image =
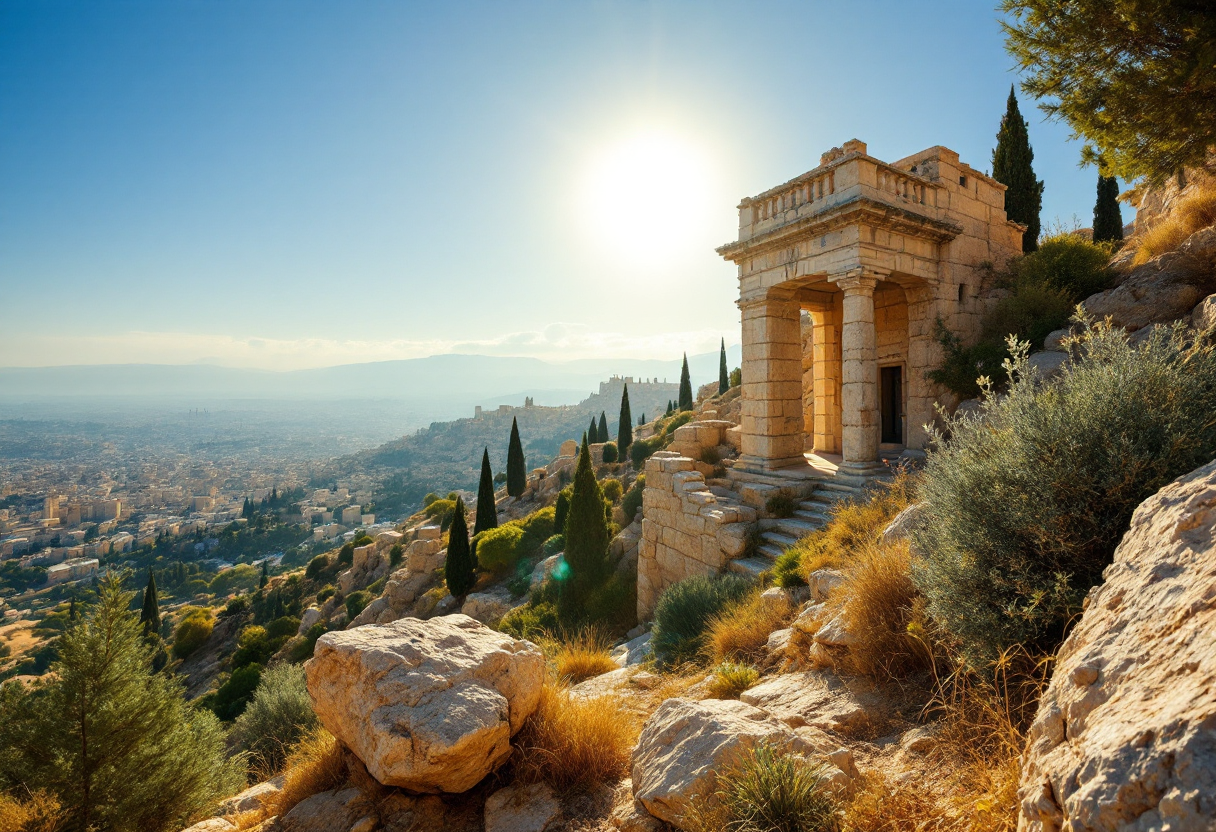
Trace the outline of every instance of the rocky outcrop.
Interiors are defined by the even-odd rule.
[[[1210,227],[1194,233],[1175,251],[1165,253],[1131,270],[1118,286],[1087,298],[1083,303],[1084,310],[1091,316],[1100,320],[1110,316],[1114,324],[1134,331],[1155,323],[1167,323],[1181,319],[1189,319],[1192,311],[1205,297],[1216,291],[1216,227]]]
[[[651,815],[684,829],[694,802],[707,800],[712,792],[715,774],[732,761],[736,755],[761,743],[773,744],[800,753],[811,753],[816,747],[783,724],[756,707],[734,700],[705,700],[699,702],[675,697],[664,702],[643,727],[632,761],[632,784],[635,797]]]
[[[299,803],[281,819],[278,825],[279,832],[346,832],[365,818],[372,819],[372,824],[360,824],[369,828],[374,824],[373,808],[358,788],[347,788],[341,790],[320,792],[305,799]]]
[[[386,626],[368,626],[322,635],[306,668],[308,690],[321,723],[356,755],[380,783],[426,793],[467,791],[510,756],[510,739],[537,706],[545,668],[544,657],[537,646],[505,636],[464,615],[451,615],[424,621],[407,617]]]
[[[484,822],[485,832],[543,832],[554,827],[562,819],[562,806],[551,788],[543,783],[528,785],[515,784],[496,791],[486,801],[484,811]]]
[[[217,815],[233,815],[262,809],[264,805],[272,801],[282,789],[283,783],[282,775],[267,781],[259,783],[221,802],[217,810]]]
[[[778,675],[740,694],[740,701],[761,709],[792,728],[810,726],[848,736],[857,736],[869,732],[877,723],[880,703],[877,697],[854,693],[834,674],[824,671],[813,670],[804,672]]]
[[[1215,461],[1163,488],[1139,506],[1101,585],[1089,593],[1082,618],[1061,647],[1051,681],[1029,733],[1020,786],[1021,830],[1032,832],[1063,830],[1208,830],[1216,828],[1216,466]]]
[[[511,608],[512,594],[504,587],[495,587],[484,592],[470,593],[466,598],[461,608],[461,613],[490,626],[496,626]]]

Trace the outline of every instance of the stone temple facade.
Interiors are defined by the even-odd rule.
[[[717,249],[721,256],[738,265],[743,351],[742,451],[735,471],[795,475],[810,466],[805,452],[839,458],[839,477],[863,479],[881,469],[880,453],[923,449],[928,439],[922,426],[933,421],[935,401],[952,404],[925,376],[939,362],[941,350],[934,336],[936,320],[967,341],[976,337],[981,315],[995,299],[991,267],[1021,252],[1023,227],[1007,219],[1004,207],[1005,186],[962,162],[954,151],[938,145],[889,164],[868,155],[865,143],[853,140],[824,154],[817,168],[739,204],[739,239]]]

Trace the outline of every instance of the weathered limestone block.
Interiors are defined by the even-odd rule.
[[[239,793],[222,801],[217,808],[217,814],[222,815],[230,815],[248,812],[260,809],[282,790],[284,779],[281,775],[266,781],[262,782],[250,787]]]
[[[405,553],[405,564],[410,572],[419,573],[430,572],[441,567],[446,556],[446,550],[442,545],[442,541],[437,538],[415,540],[410,543]]]
[[[834,673],[812,670],[799,673],[777,675],[741,694],[740,701],[758,707],[792,728],[808,726],[849,736],[864,732],[876,722],[880,703],[876,696],[853,693]]]
[[[386,626],[368,626],[324,635],[318,640],[314,657],[306,665],[307,686],[320,722],[358,757],[379,782],[420,792],[465,792],[505,761],[511,752],[510,739],[536,707],[545,671],[544,656],[533,643],[511,639],[464,615],[451,615],[424,621],[407,617]]]
[[[674,697],[664,702],[644,725],[632,760],[632,785],[635,797],[653,816],[684,829],[694,802],[710,798],[715,773],[727,765],[741,752],[762,743],[771,743],[803,754],[813,752],[816,748],[788,727],[756,707],[734,700],[712,700],[694,701]]]
[[[182,832],[236,832],[237,827],[227,819],[222,817],[212,817],[197,823],[187,828],[182,830]]]
[[[922,501],[911,505],[899,512],[886,527],[881,535],[880,542],[884,544],[888,544],[896,541],[909,538],[914,529],[925,521],[928,504]]]
[[[461,613],[482,623],[492,627],[497,625],[510,609],[512,597],[509,591],[504,587],[497,587],[486,592],[469,593],[461,609]]]
[[[301,623],[298,629],[298,634],[303,635],[313,626],[321,621],[322,617],[321,610],[315,606],[311,606],[303,612],[301,619]]]
[[[1129,528],[1104,574],[1104,583],[1090,591],[1082,617],[1059,650],[1051,681],[1028,735],[1019,791],[1021,806],[1020,830],[1208,830],[1216,828],[1216,628],[1216,466],[1214,461],[1168,485],[1137,507]]]
[[[1200,333],[1216,326],[1216,293],[1208,296],[1192,310],[1192,327]]]
[[[550,786],[543,783],[528,785],[512,785],[496,791],[487,798],[484,809],[484,822],[485,832],[544,832],[557,824],[562,818],[562,805]]]
[[[336,830],[348,830],[372,810],[372,806],[356,787],[341,790],[321,792],[305,799],[298,804],[279,821],[279,828],[284,832],[332,832]]]

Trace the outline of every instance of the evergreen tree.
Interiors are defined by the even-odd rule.
[[[646,413],[642,413],[638,418],[638,423],[637,421],[638,426],[642,426],[646,423],[645,414]]]
[[[483,451],[483,457],[476,509],[474,528],[473,534],[476,535],[485,530],[497,527],[498,523],[494,491],[493,477],[487,447]]]
[[[523,494],[526,487],[526,479],[525,460],[517,424],[517,420],[513,418],[508,450],[507,463],[507,491],[510,496],[517,497]]]
[[[1035,252],[1040,229],[1040,215],[1044,183],[1036,179],[1033,167],[1033,151],[1029,141],[1027,124],[1020,112],[1012,84],[1005,114],[1002,118],[992,159],[993,166],[992,177],[1008,187],[1005,196],[1005,208],[1008,219],[1028,226],[1023,238],[1023,252]]]
[[[1121,242],[1123,238],[1123,224],[1118,199],[1118,183],[1116,178],[1099,175],[1097,185],[1097,198],[1094,210],[1093,233],[1093,242]]]
[[[673,409],[673,404],[671,400],[668,400],[667,407],[665,413],[665,417],[670,417],[673,413],[674,407]]]
[[[719,395],[727,392],[730,387],[730,381],[724,342],[724,337],[721,341],[720,360]]]
[[[261,574],[259,582],[259,588],[265,588],[268,583],[269,578],[268,569],[268,558],[267,560],[263,560]]]
[[[145,636],[154,634],[159,632],[161,624],[158,602],[158,592],[153,571],[149,567],[147,584],[144,591],[140,622],[143,626]]]
[[[618,425],[617,443],[618,449],[618,459],[627,460],[628,447],[632,444],[632,418],[627,383],[623,388]]]
[[[606,417],[606,412],[602,411],[599,419],[597,435],[599,442],[604,443],[611,441],[608,429]]]
[[[179,829],[212,807],[214,801],[245,787],[244,765],[226,755],[224,731],[214,713],[188,705],[177,676],[152,673],[153,650],[142,637],[138,617],[129,609],[134,594],[122,591],[123,575],[111,574],[99,581],[99,598],[80,622],[67,629],[57,642],[59,658],[38,686],[6,685],[0,695],[0,790],[38,788],[51,792],[64,806],[63,829],[165,832]]]
[[[278,498],[277,487],[272,487],[272,490],[270,498],[270,503],[277,506]]]
[[[586,439],[590,444],[594,444],[600,441],[598,434],[598,428],[596,419],[592,416],[586,435]]]
[[[75,595],[70,599],[69,612],[69,621],[74,622],[78,619],[77,605]]]
[[[565,561],[570,571],[568,582],[562,589],[561,606],[567,619],[578,614],[589,594],[605,577],[609,567],[607,553],[609,534],[603,495],[592,466],[588,444],[584,443],[581,447],[572,489],[566,525]]]
[[[683,358],[683,362],[679,387],[679,398],[677,406],[680,411],[691,410],[693,407],[693,396],[686,353]]]
[[[466,517],[466,510],[462,498],[458,495],[450,528],[449,541],[444,569],[445,577],[449,593],[457,598],[468,594],[476,584],[475,561],[471,550]]]
[[[564,488],[559,494],[555,505],[554,526],[554,534],[565,534],[565,525],[568,513],[569,503],[569,499],[566,491]]]

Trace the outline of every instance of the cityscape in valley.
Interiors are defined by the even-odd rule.
[[[0,832],[1216,832],[1216,7],[1185,1],[1060,0],[720,3],[329,3],[13,0],[0,4],[0,646]]]

